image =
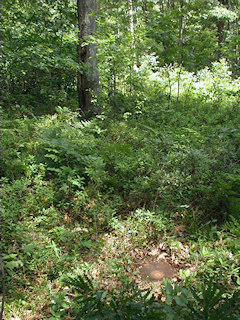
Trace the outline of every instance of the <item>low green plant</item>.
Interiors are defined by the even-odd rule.
[[[98,290],[94,286],[92,280],[86,275],[78,275],[77,277],[71,278],[68,282],[74,289],[76,296],[74,300],[73,311],[76,320],[93,319],[114,319],[118,320],[129,319],[163,319],[164,312],[157,303],[154,302],[154,298],[148,290],[140,290],[136,285],[124,282],[124,287],[121,289],[106,291],[108,290]]]
[[[65,305],[76,320],[114,319],[118,320],[145,319],[149,319],[188,320],[192,319],[215,320],[238,319],[239,311],[236,307],[239,303],[240,293],[237,291],[230,296],[225,294],[225,288],[215,283],[213,278],[207,279],[198,290],[186,286],[182,283],[173,285],[167,280],[163,282],[164,287],[163,292],[166,302],[164,303],[160,300],[156,299],[150,291],[146,290],[140,290],[137,285],[133,283],[125,282],[123,287],[109,290],[99,289],[95,286],[93,281],[87,274],[79,274],[68,278],[67,282],[72,288],[74,292],[74,298]],[[61,313],[63,304],[54,302],[53,307],[56,315],[59,309],[59,316]],[[62,301],[66,301],[66,295],[64,295]],[[59,293],[56,299],[59,299],[60,295]]]
[[[197,288],[199,289],[194,289],[191,287],[186,287],[183,283],[171,285],[169,281],[165,281],[165,287],[164,292],[166,299],[166,304],[172,306],[174,311],[176,304],[178,312],[183,315],[183,319],[189,320],[192,319],[200,320],[201,319],[207,320],[232,319],[238,319],[239,314],[239,310],[235,309],[237,305],[239,306],[239,302],[240,292],[236,291],[232,296],[226,295],[226,288],[222,287],[215,282],[215,278],[211,278],[205,277],[205,281]]]

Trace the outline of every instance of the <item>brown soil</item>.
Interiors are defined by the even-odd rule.
[[[173,278],[176,274],[176,270],[168,263],[164,261],[160,261],[158,262],[154,262],[147,264],[143,265],[140,270],[140,274],[141,276],[144,280],[148,280],[152,282],[156,281],[160,281],[164,278],[169,278],[169,279]]]

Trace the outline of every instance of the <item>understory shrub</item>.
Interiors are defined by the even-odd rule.
[[[238,205],[238,152],[238,138],[239,133],[236,128],[237,118],[230,119],[232,107],[215,110],[207,110],[207,123],[203,125],[206,113],[197,114],[198,120],[191,118],[195,107],[190,105],[187,110],[180,104],[177,111],[173,116],[174,123],[167,123],[163,124],[157,119],[140,117],[137,122],[133,117],[118,121],[114,120],[105,125],[104,118],[91,121],[83,121],[78,119],[78,115],[70,112],[66,109],[60,109],[58,114],[43,118],[39,126],[40,134],[36,151],[36,161],[45,164],[47,177],[53,179],[58,188],[58,199],[73,199],[75,193],[83,192],[87,198],[95,198],[97,202],[106,201],[115,203],[114,198],[120,200],[117,210],[127,211],[145,207],[151,209],[157,207],[165,211],[179,211],[183,206],[190,215],[192,211],[204,212],[205,216],[200,217],[205,220],[216,218],[220,220],[234,214]],[[159,113],[165,114],[166,109],[159,105]],[[173,103],[167,107],[173,111],[175,107]],[[217,120],[223,114],[226,119]],[[216,126],[210,123],[216,119]]]
[[[183,284],[179,284],[171,285],[169,281],[165,281],[162,294],[163,303],[160,298],[156,299],[149,290],[140,290],[136,284],[127,282],[124,283],[122,288],[107,290],[96,288],[92,279],[85,274],[79,275],[68,278],[67,284],[73,289],[74,295],[60,292],[53,299],[51,310],[53,315],[60,319],[69,313],[77,320],[109,319],[120,320],[131,320],[136,319],[141,320],[145,319],[198,320],[213,320],[238,319],[239,313],[239,291],[224,297],[225,288],[222,288],[214,282],[212,278],[208,279],[202,285],[199,291],[187,287]],[[74,298],[69,300],[69,296],[74,296]]]

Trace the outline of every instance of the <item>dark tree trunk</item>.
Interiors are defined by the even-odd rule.
[[[144,19],[146,24],[147,23],[148,23],[149,18],[149,14],[148,9],[147,0],[142,0],[142,5],[141,3]]]
[[[83,67],[81,71],[78,72],[77,79],[78,94],[79,110],[84,116],[86,116],[99,112],[98,108],[92,101],[93,95],[98,95],[99,91],[99,80],[96,55],[97,53],[97,48],[95,44],[91,43],[87,45],[83,45],[84,41],[89,39],[90,36],[94,36],[96,32],[96,19],[95,15],[97,10],[96,0],[77,0],[78,18],[79,37],[78,50],[78,63],[80,67]]]
[[[224,29],[225,25],[224,20],[219,20],[217,23],[218,42],[218,59],[220,59],[222,55],[222,46],[224,38]],[[227,0],[219,0],[219,3],[224,6],[227,6],[229,3],[229,1]]]
[[[220,20],[220,22],[219,20],[217,24],[218,40],[218,59],[220,59],[222,54],[221,52],[222,50],[221,51],[223,40],[223,35],[224,25],[224,21]]]

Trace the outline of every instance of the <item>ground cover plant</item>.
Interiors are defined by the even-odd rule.
[[[100,0],[97,13],[94,0],[88,1],[88,6],[79,8],[85,1],[33,1],[23,4],[19,0],[6,1],[3,6],[3,58],[1,64],[4,70],[3,83],[1,170],[1,247],[5,276],[1,272],[0,288],[6,283],[5,305],[1,320],[44,319],[124,319],[211,320],[240,319],[240,181],[239,152],[240,94],[238,33],[239,5],[236,1],[194,1],[153,1],[123,0],[119,2]],[[164,270],[154,270],[154,275],[142,271],[161,264],[169,268],[169,279],[165,279]],[[79,26],[78,21],[91,21],[93,30],[89,36],[83,33],[90,29]],[[87,19],[83,20],[82,11],[91,7],[96,9],[86,13]],[[100,77],[100,88],[93,86]],[[88,57],[94,50],[96,57]],[[88,83],[90,90],[84,87]]]
[[[96,278],[99,288],[106,287],[103,293],[97,286],[92,293],[91,300],[83,300],[83,308],[74,301],[74,314],[80,319],[87,312],[89,319],[100,318],[94,303],[100,303],[101,317],[125,319],[145,318],[164,317],[168,307],[160,299],[161,287],[151,288],[156,298],[148,300],[150,293],[142,295],[141,290],[149,290],[149,284],[140,279],[136,263],[161,258],[172,263],[179,271],[174,286],[180,285],[181,281],[187,283],[181,294],[192,295],[184,302],[174,303],[170,313],[174,320],[180,309],[184,320],[190,317],[212,319],[215,313],[211,308],[218,308],[219,312],[224,312],[224,303],[236,303],[239,283],[239,222],[238,218],[239,174],[237,147],[239,133],[237,128],[238,118],[232,115],[238,98],[230,104],[215,108],[214,101],[205,106],[204,98],[198,96],[198,102],[203,104],[196,110],[194,93],[188,106],[183,93],[184,106],[182,100],[169,102],[167,98],[159,106],[151,96],[140,114],[126,113],[117,121],[113,119],[106,122],[106,115],[90,121],[83,121],[78,115],[65,108],[59,108],[58,113],[33,119],[28,118],[3,121],[3,166],[5,175],[2,179],[2,209],[4,258],[9,290],[13,295],[7,302],[6,311],[14,318],[24,313],[26,317],[33,318],[40,312],[39,317],[66,318],[71,316],[69,309],[71,292],[66,291],[65,277],[70,268],[74,276],[76,268],[86,270]],[[191,300],[204,295],[205,289],[200,285],[201,281],[211,288],[213,296],[217,295],[216,303],[209,308],[209,316],[202,312],[200,299],[198,308],[192,311]],[[121,281],[137,281],[140,290],[133,286],[126,290],[126,301],[121,300],[122,293],[113,291],[121,287]],[[36,299],[34,310],[29,307],[31,299]],[[214,286],[214,280],[221,283],[221,289]],[[133,310],[128,316],[129,304],[133,303]],[[126,303],[126,314],[116,311],[123,310]],[[167,301],[172,300],[170,291]],[[18,307],[14,307],[17,299]]]

